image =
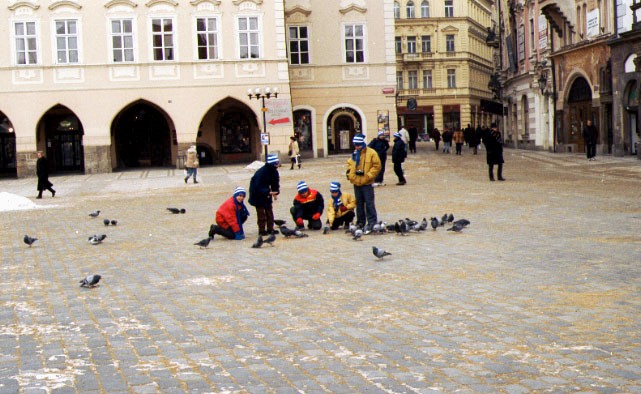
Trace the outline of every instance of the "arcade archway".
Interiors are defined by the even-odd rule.
[[[1,111],[0,114],[0,177],[17,177],[16,156],[15,131],[11,122]]]
[[[568,94],[566,117],[568,127],[563,131],[564,143],[575,145],[580,153],[585,151],[584,141],[582,137],[582,131],[588,119],[592,120],[594,125],[598,128],[599,127],[591,111],[592,101],[592,95],[590,86],[587,80],[582,77],[578,77],[572,84]]]
[[[173,129],[169,117],[160,109],[148,101],[141,100],[123,109],[114,119],[111,130],[112,143],[115,148],[116,168],[156,167],[171,166],[172,162],[171,146]]]
[[[354,135],[361,132],[361,116],[357,111],[351,108],[343,107],[333,110],[328,119],[328,154],[348,153],[352,151],[352,139]]]
[[[38,150],[45,151],[48,161],[51,173],[68,172],[66,173],[84,172],[84,156],[83,137],[84,133],[82,124],[77,116],[70,109],[63,105],[56,105],[47,111],[42,117],[38,123],[37,130],[37,144]]]

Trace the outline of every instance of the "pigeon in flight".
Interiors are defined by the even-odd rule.
[[[256,241],[251,247],[254,248],[259,248],[263,245],[264,241],[261,235],[258,235],[258,237]]]
[[[117,225],[117,221],[115,220],[111,220],[111,225],[116,226]]]
[[[33,238],[27,235],[25,235],[23,239],[24,243],[28,245],[29,247],[33,246],[31,245],[38,240],[37,238]]]
[[[263,241],[271,246],[273,246],[273,243],[276,239],[276,235],[277,234],[273,233],[263,240]]]
[[[207,248],[207,247],[213,238],[210,237],[203,239],[193,244],[199,246],[199,248]]]
[[[363,232],[363,230],[361,229],[356,229],[353,234],[352,240],[362,240]]]
[[[440,224],[439,223],[438,219],[436,217],[432,217],[430,220],[430,224],[434,231],[438,228]]]
[[[103,240],[106,239],[107,235],[105,234],[101,234],[99,235],[95,235],[88,237],[88,240],[90,244],[95,245],[101,244]]]
[[[103,222],[105,226],[108,226],[110,224],[110,220],[108,219],[104,219]]]
[[[461,232],[464,228],[466,226],[464,226],[460,223],[454,223],[451,228],[448,228],[447,231]]]
[[[81,283],[80,287],[92,288],[97,286],[101,278],[101,275],[93,274],[95,275],[89,275],[81,280],[79,283]]]
[[[373,253],[377,258],[381,259],[386,256],[390,255],[392,254],[382,249],[380,249],[375,246],[373,246],[372,249]]]
[[[459,224],[464,227],[467,227],[470,223],[470,221],[466,219],[459,219],[453,223],[454,225]]]
[[[98,217],[101,211],[100,210],[96,210],[96,211],[89,214],[89,216],[94,218]]]
[[[274,219],[274,224],[278,226],[279,227],[285,224],[287,222],[284,220],[278,219]]]

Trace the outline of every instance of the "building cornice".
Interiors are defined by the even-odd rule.
[[[107,8],[111,8],[118,5],[125,5],[133,8],[138,7],[136,3],[130,0],[112,0],[107,3],[106,3],[104,7]]]
[[[40,6],[31,2],[27,1],[19,1],[11,5],[7,8],[11,11],[14,11],[19,8],[22,7],[27,7],[31,8],[35,10],[39,9]]]
[[[207,2],[212,4],[216,6],[218,6],[222,3],[221,2],[220,0],[191,0],[190,3],[192,6],[196,6],[202,3],[206,3]]]
[[[78,10],[82,8],[83,7],[79,4],[73,1],[67,0],[60,0],[62,1],[57,1],[51,4],[48,8],[49,10],[53,10],[60,7],[67,6],[72,7],[78,9]]]
[[[263,2],[263,0],[233,0],[232,3],[233,4],[237,6],[243,3],[244,2],[249,2],[254,3],[257,5],[261,5]]]
[[[358,6],[354,4],[349,5],[349,6],[339,9],[339,12],[344,15],[352,11],[363,13],[363,14],[367,12],[367,9],[363,7]]]
[[[155,5],[164,3],[169,4],[175,7],[176,7],[180,4],[176,1],[172,0],[150,0],[144,5],[147,7],[151,7]]]
[[[286,16],[290,16],[296,13],[299,13],[307,17],[313,12],[299,5],[296,6],[284,12]]]

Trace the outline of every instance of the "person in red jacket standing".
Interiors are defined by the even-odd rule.
[[[216,212],[216,224],[211,226],[209,235],[212,239],[216,233],[229,239],[240,240],[244,239],[243,223],[247,220],[249,213],[244,203],[246,195],[245,189],[241,187],[237,187],[234,192],[233,196],[228,199],[220,206]]]

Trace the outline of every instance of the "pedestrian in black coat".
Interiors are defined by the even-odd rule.
[[[377,176],[373,185],[375,187],[384,185],[384,176],[386,160],[387,156],[387,152],[390,146],[388,141],[383,131],[379,131],[377,137],[369,142],[368,146],[376,151],[378,155],[381,162],[381,169]]]
[[[490,182],[495,180],[493,172],[493,168],[495,164],[498,166],[497,173],[497,178],[500,182],[505,180],[502,175],[503,163],[504,163],[503,154],[503,144],[502,137],[495,123],[492,123],[491,127],[483,134],[483,143],[486,148],[487,156],[486,160],[488,165],[488,170]]]
[[[400,133],[394,133],[394,144],[392,152],[392,160],[394,164],[394,171],[397,176],[399,181],[397,185],[406,185],[406,180],[404,176],[402,165],[407,155],[405,144],[402,139]]]
[[[252,177],[250,181],[249,194],[249,203],[256,208],[259,234],[264,235],[274,232],[273,200],[277,199],[279,192],[279,173],[277,168],[280,164],[278,156],[274,154],[267,155],[267,162]]]
[[[416,153],[416,143],[418,139],[418,130],[416,126],[412,125],[411,125],[408,130],[409,136],[409,151],[412,153]]]
[[[596,152],[596,147],[598,136],[598,132],[595,126],[593,125],[591,120],[587,120],[587,123],[582,132],[585,143],[586,149],[586,153],[587,159],[591,161],[595,160]]]
[[[49,167],[48,162],[42,151],[38,151],[37,156],[38,158],[36,164],[36,173],[38,180],[37,186],[38,194],[37,199],[42,199],[42,192],[45,190],[49,190],[54,198],[55,197],[56,191],[52,188],[53,184],[48,180],[49,174]]]

